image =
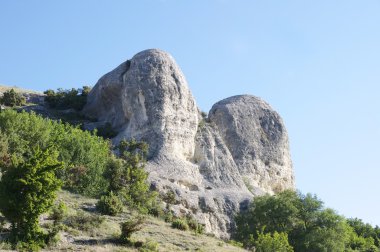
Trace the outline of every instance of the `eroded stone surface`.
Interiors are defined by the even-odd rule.
[[[273,193],[289,188],[294,188],[293,170],[289,152],[287,132],[281,118],[267,103],[256,97],[248,95],[230,97],[215,104],[210,111],[208,118],[202,118],[182,73],[172,57],[163,51],[153,49],[141,52],[101,78],[89,95],[87,104],[83,111],[89,117],[97,118],[100,125],[109,122],[119,132],[113,142],[132,138],[145,141],[150,145],[149,160],[146,168],[149,173],[149,179],[154,187],[162,194],[172,191],[176,196],[176,203],[172,205],[172,210],[178,215],[192,214],[199,222],[205,224],[206,232],[211,232],[220,237],[228,237],[234,226],[233,217],[240,209],[245,208],[253,196],[265,193]]]

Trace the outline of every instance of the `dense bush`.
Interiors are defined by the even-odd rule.
[[[8,166],[10,162],[10,158],[8,148],[8,139],[6,135],[2,133],[1,129],[0,132],[0,167],[4,166]],[[1,169],[0,171],[0,176],[1,174]]]
[[[97,129],[96,133],[97,135],[102,137],[108,139],[115,137],[117,134],[117,133],[113,128],[111,124],[112,123],[107,122],[105,125],[98,128]]]
[[[66,205],[61,201],[57,204],[53,205],[52,209],[51,210],[50,218],[54,221],[54,224],[57,225],[61,223],[63,221],[67,214],[68,210]]]
[[[52,205],[56,196],[56,192],[61,185],[61,181],[55,175],[57,171],[62,168],[62,164],[57,161],[57,153],[50,150],[42,151],[38,148],[33,150],[32,156],[27,160],[18,161],[14,159],[12,163],[9,167],[3,167],[0,183],[0,211],[11,224],[11,235],[10,239],[13,244],[20,243],[22,248],[29,250],[34,250],[44,245],[46,237],[41,230],[39,224],[39,219],[40,215],[48,210]]]
[[[36,147],[43,149],[50,147],[58,151],[58,160],[64,162],[64,168],[58,174],[60,178],[64,181],[64,187],[76,192],[92,196],[100,195],[107,187],[107,182],[103,176],[106,165],[111,156],[109,142],[88,132],[83,131],[76,127],[56,121],[45,119],[33,113],[28,113],[24,112],[18,113],[11,110],[5,110],[0,115],[0,134],[6,135],[6,144],[0,140],[0,145],[7,146],[7,153],[18,160],[22,160],[27,159],[32,155],[31,150]]]
[[[373,238],[364,241],[357,238],[360,234],[355,233],[353,228],[348,224],[345,218],[337,214],[334,210],[323,207],[323,202],[316,197],[310,194],[305,195],[291,191],[285,191],[273,196],[267,195],[255,198],[247,211],[239,214],[236,219],[237,229],[235,236],[236,239],[243,242],[248,247],[256,243],[261,239],[270,239],[268,235],[273,234],[272,239],[275,233],[288,234],[289,243],[294,249],[294,251],[348,251],[357,249],[368,248],[375,246]],[[369,250],[359,250],[362,251],[371,251]]]
[[[96,206],[97,210],[103,214],[114,216],[122,212],[123,208],[123,205],[119,197],[116,195],[111,191],[108,195],[105,195],[101,196],[100,200],[98,201]]]
[[[119,154],[122,159],[113,159],[109,161],[104,175],[109,183],[109,191],[115,192],[122,200],[124,204],[139,211],[144,214],[148,213],[150,209],[154,207],[157,200],[157,192],[150,191],[150,187],[147,181],[148,174],[144,169],[146,161],[145,157],[146,157],[148,147],[145,143],[133,140],[129,141],[121,141],[117,148]]]
[[[178,218],[173,221],[171,226],[174,228],[186,231],[189,230],[189,226],[186,219]]]
[[[171,220],[172,224],[171,223],[172,228],[174,228],[186,231],[189,230],[194,231],[194,233],[199,234],[203,234],[204,232],[204,226],[198,222],[190,216],[187,216],[183,218],[177,218],[171,217],[172,221]]]
[[[8,162],[12,158],[20,162],[32,156],[32,150],[37,147],[43,150],[51,147],[58,152],[58,160],[63,162],[64,168],[57,172],[58,177],[63,180],[65,188],[78,193],[91,196],[99,196],[106,192],[112,191],[122,199],[123,203],[146,213],[156,202],[156,193],[150,191],[147,181],[148,175],[144,169],[146,159],[147,147],[145,143],[133,141],[122,141],[118,148],[122,160],[115,158],[111,153],[109,142],[88,132],[67,124],[43,118],[33,113],[22,112],[18,113],[12,110],[5,110],[0,115],[0,162]]]
[[[203,234],[204,232],[204,226],[196,221],[196,220],[190,217],[187,217],[186,219],[190,230],[194,231],[197,234]]]
[[[144,222],[144,217],[139,215],[140,216],[132,217],[128,220],[125,222],[121,223],[121,233],[120,238],[121,242],[126,243],[131,243],[130,238],[133,233],[142,229]]]
[[[282,233],[274,232],[273,234],[267,233],[260,233],[257,235],[257,239],[252,239],[252,247],[256,249],[254,250],[257,252],[292,252],[294,251],[292,247],[289,243],[288,241],[288,237],[286,233]]]
[[[46,95],[45,100],[45,101],[51,108],[62,109],[74,109],[78,111],[82,110],[87,101],[87,97],[89,92],[90,92],[91,88],[87,86],[85,86],[81,89],[77,89],[73,88],[71,90],[67,90],[59,89],[56,91],[50,89],[45,91],[44,94]]]
[[[3,105],[13,107],[16,106],[20,106],[24,104],[25,102],[25,98],[21,95],[18,93],[16,93],[14,89],[11,89],[3,93],[3,97],[1,98],[0,99],[0,104],[5,104]]]

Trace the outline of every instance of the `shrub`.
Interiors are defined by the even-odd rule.
[[[73,215],[68,217],[65,222],[66,225],[75,229],[85,231],[91,231],[92,229],[100,227],[100,225],[104,222],[105,218],[101,216],[88,214],[83,211],[79,211],[76,215]]]
[[[122,212],[123,208],[122,202],[121,201],[117,195],[115,195],[112,191],[107,195],[105,195],[101,197],[96,206],[97,209],[103,214],[114,216]]]
[[[204,232],[204,227],[203,225],[199,223],[195,220],[193,218],[187,217],[187,222],[190,230],[194,231],[197,234],[203,234]]]
[[[189,226],[186,220],[184,219],[179,218],[175,219],[172,223],[172,228],[174,228],[186,231],[189,230]]]
[[[294,251],[292,247],[290,245],[288,241],[288,236],[286,233],[282,233],[274,232],[273,234],[267,233],[262,233],[262,232],[257,235],[257,239],[253,239],[253,237],[251,237],[251,243],[255,249],[254,251],[259,252],[292,252]]]
[[[160,217],[164,216],[164,211],[162,206],[162,202],[157,198],[156,202],[154,202],[150,208],[149,207],[148,214],[149,214],[155,217]]]
[[[168,223],[169,223],[173,222],[173,218],[174,218],[172,213],[171,211],[167,211],[164,215],[164,221]]]
[[[147,240],[147,241],[143,243],[141,247],[139,248],[139,252],[158,252],[159,250],[158,251],[159,244],[156,242],[151,240]]]
[[[144,169],[146,161],[147,147],[146,143],[141,142],[137,142],[134,140],[128,141],[121,141],[119,145],[116,147],[122,160],[118,159],[111,159],[108,164],[104,175],[109,183],[109,191],[113,191],[120,196],[124,204],[144,214],[148,213],[150,208],[152,208],[157,200],[157,192],[150,191],[149,185],[147,181],[148,174]]]
[[[0,99],[0,103],[10,107],[19,106],[23,105],[25,102],[25,98],[21,95],[18,93],[16,93],[14,89],[12,89],[3,93],[3,97]]]
[[[50,217],[53,221],[54,219],[54,224],[57,225],[57,224],[62,223],[63,219],[67,216],[67,207],[61,200],[59,203],[53,206],[51,212]]]
[[[130,238],[133,233],[138,231],[142,229],[144,223],[144,219],[143,216],[139,215],[140,216],[132,217],[127,221],[122,223],[121,224],[121,233],[120,238],[121,242],[126,243],[130,243]]]
[[[97,128],[97,132],[96,133],[97,135],[107,139],[115,137],[117,134],[117,133],[113,128],[111,124],[112,123],[107,122],[104,126]]]
[[[46,95],[45,100],[45,101],[51,108],[62,109],[74,109],[78,111],[82,110],[87,101],[87,97],[90,89],[92,88],[85,86],[81,89],[77,89],[73,88],[71,90],[67,90],[59,89],[56,91],[50,89],[45,91],[44,94]]]
[[[39,226],[39,216],[48,210],[52,205],[56,196],[56,191],[61,187],[61,181],[55,175],[56,171],[62,168],[62,164],[57,161],[57,153],[50,150],[42,151],[36,148],[33,155],[29,160],[18,163],[14,161],[11,166],[3,171],[2,177],[0,183],[0,210],[6,218],[11,224],[11,240],[14,245],[20,242],[22,247],[29,246],[32,250],[36,246],[42,246],[44,242],[44,235]]]

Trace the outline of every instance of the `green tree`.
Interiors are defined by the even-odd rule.
[[[106,171],[104,175],[109,182],[109,191],[112,191],[120,196],[124,204],[136,209],[143,213],[147,213],[156,200],[157,196],[155,192],[150,191],[148,181],[147,183],[148,174],[145,170],[146,157],[148,149],[147,143],[142,142],[138,142],[134,140],[128,141],[123,140],[116,148],[118,150],[119,154],[122,159],[113,159],[108,163]]]
[[[97,203],[96,207],[98,211],[99,211],[103,214],[114,216],[115,216],[123,211],[123,206],[121,201],[117,195],[116,195],[111,191],[109,194],[101,196],[101,197]]]
[[[264,228],[267,233],[282,232],[289,233],[299,222],[298,216],[299,212],[298,205],[299,207],[299,199],[296,192],[288,190],[273,196],[269,195],[265,195],[260,197],[256,197],[249,207],[248,211],[239,214],[236,218],[237,227],[236,238],[241,241],[247,241],[252,234],[255,238]]]
[[[310,194],[305,195],[292,191],[285,191],[273,196],[267,195],[255,198],[247,211],[239,214],[236,219],[237,227],[236,238],[247,246],[252,239],[257,240],[260,233],[263,229],[267,233],[273,234],[275,232],[284,233],[288,234],[289,242],[295,251],[343,251],[349,247],[349,242],[352,231],[344,218],[336,213],[332,210],[323,208],[323,202],[316,197]]]
[[[11,166],[2,170],[3,174],[0,183],[0,210],[5,217],[11,224],[11,240],[14,244],[21,242],[33,247],[33,245],[42,246],[45,238],[39,226],[39,216],[48,210],[52,205],[56,196],[56,192],[61,187],[61,182],[55,175],[56,171],[61,169],[62,165],[57,159],[57,152],[53,152],[49,150],[42,151],[38,148],[34,150],[34,155],[28,160],[24,162],[18,163],[14,160]]]
[[[356,218],[350,218],[346,220],[348,224],[353,230],[353,234],[351,235],[350,244],[351,249],[357,250],[360,251],[378,251],[380,234],[379,229],[377,226],[375,228],[370,225],[371,224],[365,223],[360,219]]]
[[[3,96],[0,101],[1,103],[7,106],[13,107],[16,106],[20,106],[24,104],[25,102],[25,98],[16,92],[15,91],[14,89],[11,89],[3,93]]]
[[[275,232],[273,233],[274,234],[261,232],[257,234],[257,238],[255,239],[251,235],[250,242],[255,249],[254,251],[259,252],[292,252],[294,251],[292,247],[289,243],[288,240],[288,235],[285,233],[281,233]]]
[[[351,231],[344,218],[331,209],[325,209],[320,211],[316,213],[316,218],[310,226],[298,239],[294,241],[294,247],[296,251],[314,251],[318,252],[331,251],[341,252],[345,251],[348,246],[349,240],[350,231]]]

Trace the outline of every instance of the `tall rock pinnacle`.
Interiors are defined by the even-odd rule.
[[[119,134],[112,141],[117,142],[123,139],[132,139],[143,140],[149,144],[149,157],[147,168],[150,182],[162,195],[170,191],[176,195],[177,203],[172,206],[172,210],[178,215],[190,214],[206,226],[206,231],[211,232],[220,237],[228,237],[234,227],[233,217],[240,209],[244,208],[252,197],[266,193],[273,193],[294,188],[294,178],[288,143],[288,136],[282,119],[268,104],[259,98],[248,95],[230,97],[215,104],[210,111],[207,118],[202,117],[181,71],[174,60],[168,53],[155,49],[149,49],[141,52],[100,78],[88,97],[88,101],[83,111],[88,117],[97,118],[99,124],[110,123]]]

